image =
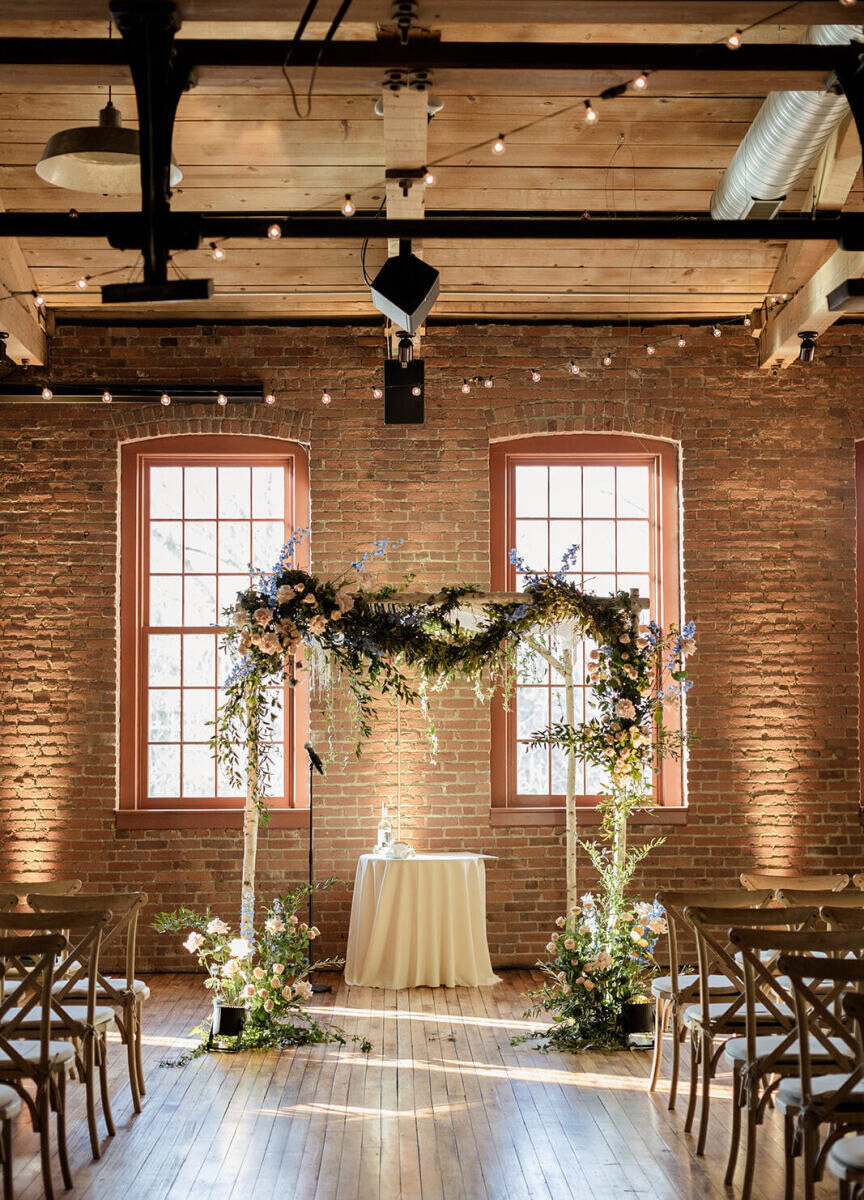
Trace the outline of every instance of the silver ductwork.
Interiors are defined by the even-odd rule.
[[[713,219],[741,220],[773,217],[849,111],[844,95],[811,91],[771,92],[761,107],[712,196],[710,210]],[[820,25],[808,28],[800,40],[804,43],[825,45],[864,41],[864,27],[857,25]]]

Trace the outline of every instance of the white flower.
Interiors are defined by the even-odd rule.
[[[282,989],[281,994],[286,1001],[290,1001],[292,998],[292,988],[290,984],[286,984]]]
[[[648,923],[648,928],[654,933],[658,935],[665,934],[668,930],[666,919],[658,917],[651,919]]]
[[[284,921],[278,916],[269,918],[265,921],[264,926],[266,932],[272,934],[284,932],[285,928]]]
[[[198,932],[192,931],[182,946],[190,953],[196,953],[206,939]]]
[[[213,918],[208,924],[206,928],[208,934],[215,935],[224,935],[230,932],[230,926],[218,918]]]
[[[634,719],[636,715],[636,710],[632,702],[626,699],[618,700],[615,710],[617,715],[624,719]]]
[[[253,618],[256,623],[263,628],[267,626],[274,617],[273,610],[267,607],[262,606],[253,612]]]
[[[578,931],[580,935],[585,936],[589,935],[592,931],[590,924],[582,924]]]
[[[555,943],[550,941],[546,946],[547,953],[552,954],[557,951],[557,947]]]
[[[274,975],[270,981],[271,988],[278,989],[282,985],[281,980],[279,976]]]
[[[230,958],[227,962],[222,965],[221,972],[222,976],[229,979],[233,978],[240,970],[240,965],[235,958]]]
[[[275,596],[276,602],[280,605],[289,603],[295,598],[295,592],[293,587],[289,585],[282,585],[277,590]]]
[[[279,975],[283,974],[285,969],[284,964],[276,963],[271,968],[274,975]]]
[[[246,984],[243,989],[242,994],[247,997],[251,997],[255,995],[255,990],[254,985],[250,984]]]
[[[645,634],[640,634],[636,640],[636,644],[638,648],[643,649],[649,645],[649,639]]]
[[[292,914],[288,920],[289,925],[293,926],[297,926],[299,919],[295,914]]]
[[[314,635],[319,635],[325,631],[327,627],[327,618],[318,612],[309,620],[308,625],[309,631]]]
[[[313,991],[312,986],[305,980],[298,980],[294,985],[294,994],[297,999],[306,1000],[312,999]]]
[[[593,906],[595,902],[594,898],[592,893],[589,892],[584,894],[579,898],[584,906]]]
[[[555,924],[560,928],[564,927],[566,921],[564,916],[560,916],[556,919]]]
[[[353,609],[355,602],[355,598],[354,594],[341,588],[336,594],[335,599],[335,603],[339,609],[343,614]]]
[[[269,656],[278,653],[282,648],[278,635],[274,632],[270,632],[253,638],[253,643],[260,649],[262,653]]]
[[[246,938],[240,937],[232,940],[228,943],[229,952],[233,958],[246,958],[250,956],[252,952],[252,948]]]
[[[237,628],[245,628],[248,623],[248,613],[241,607],[237,606],[234,610],[232,621],[233,625]]]
[[[682,638],[680,644],[680,650],[682,655],[692,655],[696,650],[696,646],[695,639],[691,638]]]
[[[253,977],[257,980],[262,980],[265,976],[265,971],[260,966],[256,966],[252,972]]]
[[[575,949],[576,943],[572,938],[568,938],[564,940],[564,945],[566,949],[571,951]]]
[[[309,940],[313,940],[320,936],[320,931],[317,927],[313,926],[308,932]]]

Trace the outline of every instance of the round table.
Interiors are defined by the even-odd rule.
[[[397,989],[421,986],[484,986],[500,981],[492,972],[485,927],[485,870],[483,856],[469,853],[421,854],[403,860],[375,854],[364,854],[359,857],[355,878],[344,979],[349,985]]]

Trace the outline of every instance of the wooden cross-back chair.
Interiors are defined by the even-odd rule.
[[[838,897],[833,897],[830,904],[821,906],[820,913],[829,931],[852,931],[864,928],[864,904],[841,906],[836,903]],[[864,902],[864,895],[860,898]]]
[[[50,1110],[55,1110],[58,1153],[64,1184],[67,1189],[72,1187],[66,1140],[65,1109],[66,1072],[76,1053],[71,1043],[52,1039],[51,1002],[55,957],[63,952],[67,945],[65,937],[54,934],[49,935],[0,937],[0,964],[13,963],[17,970],[17,978],[0,999],[0,1080],[13,1088],[27,1105],[34,1129],[39,1133],[42,1177],[46,1200],[54,1200],[54,1191],[51,1171]],[[4,1147],[4,1185],[7,1172],[11,1176],[11,1167],[7,1170],[8,1147]],[[37,1033],[34,1039],[32,1028],[25,1033],[24,1025],[35,1020]],[[31,1096],[24,1082],[34,1085],[35,1095]]]
[[[669,1027],[672,1040],[672,1061],[668,1107],[671,1111],[675,1108],[680,1070],[680,1048],[684,1036],[683,1013],[687,1006],[699,999],[699,973],[682,973],[681,944],[684,937],[694,938],[692,928],[683,913],[689,905],[722,905],[744,908],[757,908],[773,900],[773,892],[767,890],[757,893],[743,892],[739,889],[704,889],[690,891],[660,890],[655,897],[664,908],[668,927],[669,975],[652,979],[652,994],[655,998],[655,1043],[649,1090],[653,1091],[657,1086],[662,1063],[664,1028]],[[729,990],[729,982],[724,976],[718,975],[710,980],[710,986],[720,991]]]
[[[839,1181],[840,1200],[864,1200],[864,1134],[842,1137],[829,1148],[826,1158],[827,1166]],[[856,1031],[859,1047],[864,1055],[864,995],[860,992],[847,992],[843,998],[843,1009],[847,1016],[854,1024]]]
[[[725,1042],[724,1053],[733,1068],[733,1110],[732,1133],[725,1183],[732,1184],[740,1141],[741,1113],[746,1113],[746,1148],[742,1200],[748,1200],[752,1192],[755,1161],[757,1127],[762,1124],[765,1112],[782,1077],[799,1074],[798,1029],[790,980],[776,974],[775,966],[779,953],[793,949],[801,955],[822,954],[823,936],[822,922],[818,910],[810,905],[795,908],[787,907],[782,913],[782,919],[795,929],[766,928],[778,915],[778,910],[764,910],[758,914],[748,913],[746,928],[734,927],[729,930],[729,940],[743,969],[745,1004],[745,1035]],[[834,1069],[834,1055],[826,1055],[818,1043],[812,1049],[813,1072],[825,1073]],[[794,1172],[787,1129],[787,1197],[793,1193]],[[764,1027],[773,1020],[774,1032],[766,1033]]]
[[[815,891],[840,892],[848,886],[850,879],[848,874],[781,875],[777,873],[754,871],[745,871],[740,874],[739,879],[745,889],[753,891],[771,888],[775,891],[786,888],[799,891]]]
[[[864,1128],[864,1057],[855,1032],[839,1013],[837,1001],[851,985],[857,990],[864,988],[864,930],[820,933],[819,954],[803,955],[784,950],[778,961],[779,970],[790,979],[794,998],[798,1038],[799,1074],[781,1080],[775,1093],[775,1105],[784,1118],[788,1157],[801,1155],[805,1200],[814,1200],[816,1181],[822,1177],[827,1155],[835,1141],[851,1129]],[[820,1148],[820,1128],[830,1126],[828,1133]],[[827,1062],[833,1062],[833,1070],[823,1070]],[[815,1066],[817,1053],[821,1062]]]
[[[144,981],[135,978],[138,921],[142,910],[148,899],[146,893],[134,891],[87,895],[83,894],[63,900],[63,908],[73,911],[100,906],[111,910],[111,923],[103,932],[101,949],[103,957],[106,947],[113,944],[115,954],[122,946],[124,958],[124,975],[109,976],[99,969],[96,987],[96,1003],[112,1006],[116,1022],[127,1051],[127,1066],[134,1111],[141,1113],[141,1096],[146,1093],[143,1068],[142,1040],[143,1006],[151,992]],[[86,989],[85,981],[70,982],[60,980],[54,986],[66,999],[78,998]],[[39,893],[30,893],[26,899],[35,912],[43,912],[54,907],[54,897]]]
[[[78,911],[0,914],[0,933],[54,933],[66,937],[67,944],[60,961],[55,964],[54,974],[64,987],[82,980],[86,981],[86,993],[77,995],[57,988],[53,981],[50,1002],[50,1018],[53,1037],[61,1039],[70,1039],[74,1046],[76,1071],[86,1090],[86,1108],[92,1155],[95,1160],[102,1156],[96,1117],[95,1096],[98,1073],[103,1115],[109,1137],[115,1133],[109,1095],[107,1065],[107,1029],[114,1017],[113,1009],[96,1005],[96,983],[103,930],[111,918],[110,910],[90,908]],[[18,1022],[21,1038],[38,1036],[41,1012],[35,1012]]]
[[[838,893],[826,891],[787,889],[783,888],[776,893],[777,900],[786,907],[796,907],[802,905],[810,905],[820,908],[827,906],[864,911],[864,894],[852,889]]]
[[[15,893],[17,903],[23,903],[30,892],[37,892],[55,897],[69,897],[81,891],[82,881],[78,879],[69,879],[38,881],[25,881],[13,879],[0,879],[0,894]]]

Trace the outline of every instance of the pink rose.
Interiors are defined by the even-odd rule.
[[[265,1002],[264,1007],[266,1011],[271,1012],[274,1007],[274,1003],[273,999],[268,998]]]
[[[253,618],[256,623],[264,628],[273,618],[273,611],[268,607],[262,607],[255,610],[253,614]]]

